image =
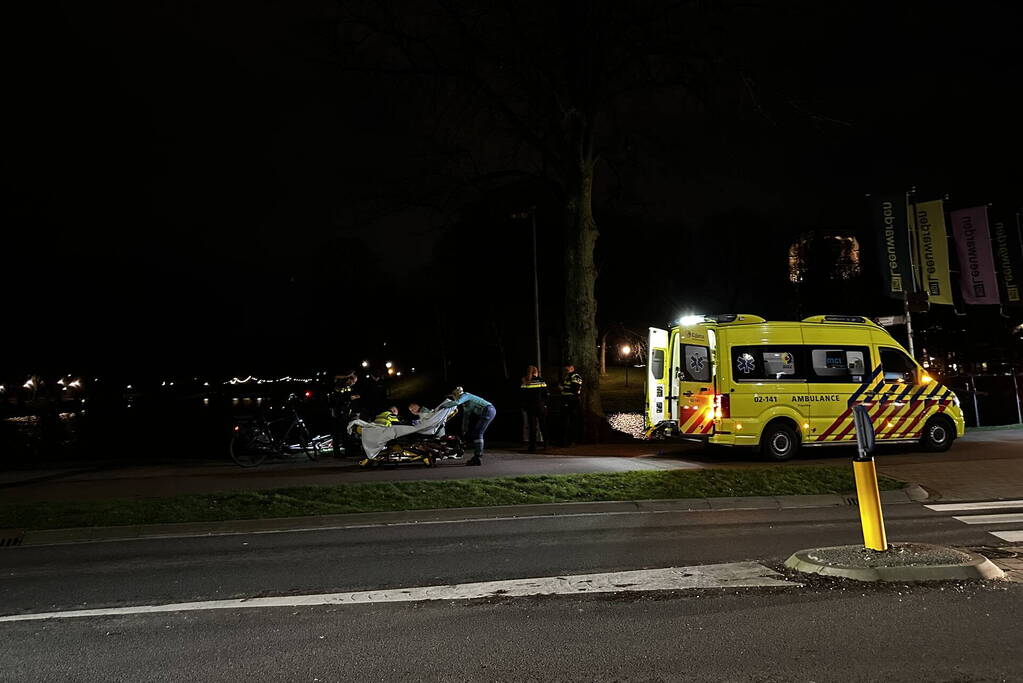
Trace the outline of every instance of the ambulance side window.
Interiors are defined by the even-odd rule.
[[[683,346],[683,376],[686,381],[709,382],[711,377],[711,366],[708,347],[691,345],[687,344]]]
[[[915,383],[917,370],[915,363],[905,354],[897,349],[881,347],[879,351],[885,382]]]
[[[654,379],[659,380],[663,379],[664,373],[664,366],[665,352],[661,349],[654,349],[651,355],[650,361],[651,365],[651,372]]]
[[[748,380],[753,381],[773,380],[778,381],[802,381],[806,376],[801,368],[802,364],[798,347],[770,346],[738,346],[732,348],[732,375],[738,381]]]
[[[866,380],[868,374],[867,367],[869,363],[869,348],[863,347],[834,346],[836,347],[812,347],[810,351],[812,367],[816,382],[855,383],[861,383]]]

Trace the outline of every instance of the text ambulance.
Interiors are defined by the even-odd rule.
[[[669,331],[650,327],[648,368],[646,384],[646,428],[650,438],[674,437],[723,445],[756,447],[766,458],[779,461],[791,458],[801,446],[823,446],[855,442],[852,407],[859,404],[868,407],[879,443],[917,442],[928,451],[945,451],[964,430],[964,419],[957,396],[926,373],[884,329],[863,317],[829,315],[809,317],[800,322],[769,322],[756,315],[732,314],[719,316],[690,316]]]

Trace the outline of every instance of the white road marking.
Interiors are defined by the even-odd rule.
[[[470,523],[503,522],[511,521],[548,520],[563,518],[676,514],[680,513],[725,511],[725,509],[712,510],[711,508],[680,508],[663,510],[639,510],[575,513],[553,513],[529,515],[473,518],[384,522],[255,530],[236,529],[226,530],[207,530],[176,534],[145,534],[104,538],[67,540],[48,542],[36,542],[33,538],[44,537],[48,530],[36,532],[27,532],[26,539],[20,547],[45,547],[49,546],[151,540],[180,539],[248,535],[257,535],[371,529],[393,527],[443,525],[460,525]],[[746,510],[755,508],[735,508],[735,510]]]
[[[994,531],[989,533],[1008,542],[1023,542],[1023,530],[1016,530],[1014,531]]]
[[[208,601],[36,613],[0,616],[0,622],[207,610],[426,601],[431,600],[462,600],[491,597],[511,597],[713,588],[798,587],[802,584],[785,580],[780,574],[756,562],[735,563],[591,574],[559,576],[369,591]]]
[[[994,524],[1023,522],[1023,513],[1010,513],[1006,514],[973,515],[969,516],[956,516],[952,518],[967,524]]]
[[[992,509],[1023,507],[1023,500],[1004,500],[1000,501],[986,501],[971,503],[957,503],[925,505],[925,507],[932,510],[941,512],[981,510]]]

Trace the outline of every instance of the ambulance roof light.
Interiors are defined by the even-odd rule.
[[[719,324],[738,323],[762,323],[768,321],[760,316],[749,314],[733,314],[723,314],[707,316],[708,320]]]
[[[862,316],[850,315],[818,315],[805,318],[800,322],[809,323],[849,323],[864,324],[879,327],[873,320]]]
[[[767,321],[760,316],[749,314],[740,314],[730,313],[728,314],[706,315],[689,315],[681,317],[678,322],[678,325],[683,327],[706,323],[726,324],[735,323],[762,323]]]

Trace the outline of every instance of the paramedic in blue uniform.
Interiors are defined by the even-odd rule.
[[[478,396],[464,391],[461,386],[457,386],[452,392],[449,399],[442,403],[438,408],[443,408],[453,406],[461,406],[463,413],[463,419],[469,421],[469,436],[473,439],[474,455],[465,465],[472,466],[482,465],[481,458],[484,448],[484,433],[496,415],[496,410],[493,404]]]

